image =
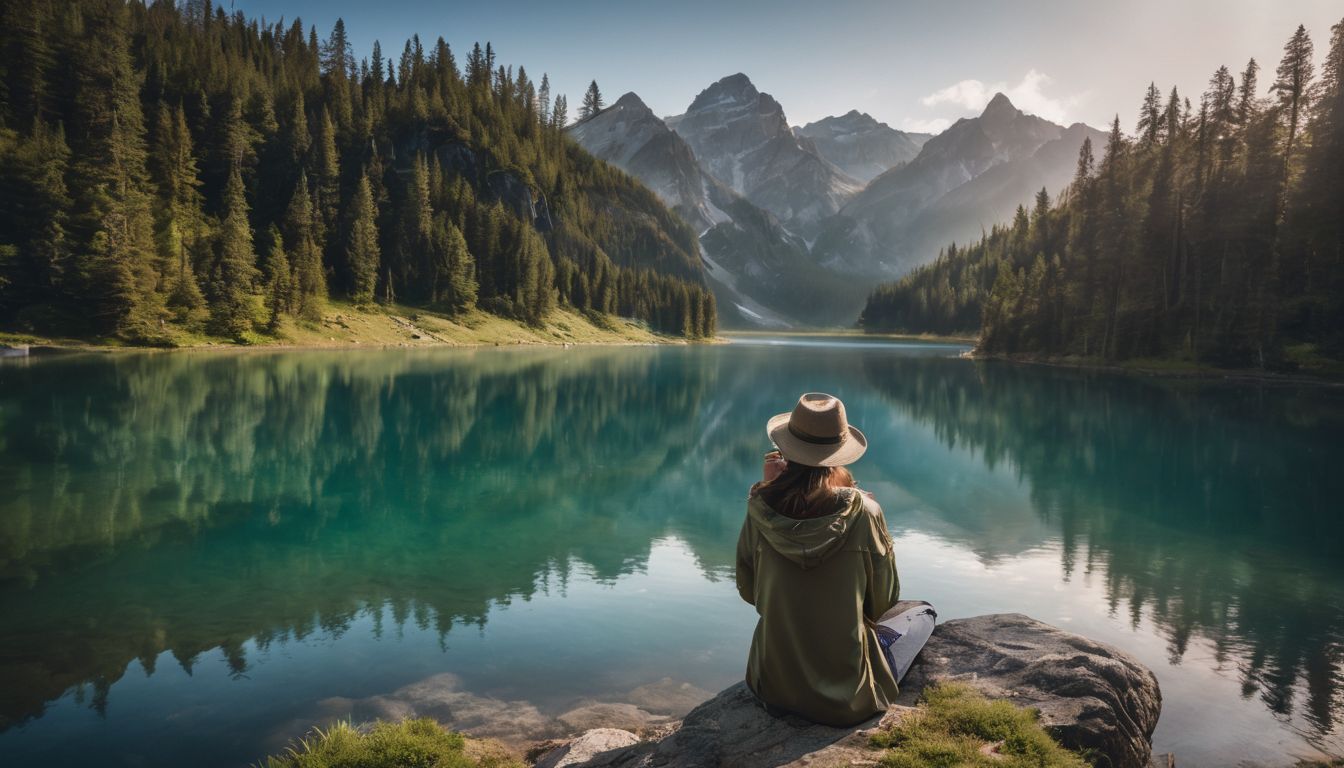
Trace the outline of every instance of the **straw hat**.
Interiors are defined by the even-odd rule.
[[[776,415],[767,422],[767,433],[786,460],[809,466],[828,467],[847,465],[859,459],[867,449],[867,440],[858,428],[849,425],[843,403],[832,395],[820,393],[808,393],[801,396],[793,411]]]

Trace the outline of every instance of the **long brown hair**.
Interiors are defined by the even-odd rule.
[[[854,478],[846,467],[815,467],[789,462],[781,474],[771,481],[758,484],[753,491],[775,511],[787,517],[804,518],[830,514],[833,510],[822,502],[829,499],[834,488],[855,487]]]

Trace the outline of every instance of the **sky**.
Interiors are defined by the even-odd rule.
[[[1080,121],[1104,128],[1116,114],[1131,133],[1145,86],[1154,81],[1166,94],[1174,84],[1196,103],[1212,72],[1223,63],[1238,74],[1252,55],[1262,64],[1261,90],[1266,92],[1285,43],[1299,24],[1305,24],[1315,44],[1318,69],[1326,54],[1331,26],[1344,20],[1344,4],[1336,0],[1131,0],[1125,2],[1026,0],[1012,2],[831,0],[735,2],[731,0],[548,0],[479,0],[472,2],[393,0],[215,0],[219,3],[271,21],[300,17],[325,39],[337,17],[343,18],[359,59],[367,56],[376,38],[386,55],[398,60],[405,40],[417,32],[427,45],[442,35],[462,61],[473,42],[492,41],[500,63],[525,66],[533,80],[548,72],[556,94],[566,93],[573,114],[589,81],[595,78],[608,103],[633,90],[659,115],[681,114],[700,91],[719,78],[741,71],[781,103],[791,124],[797,125],[856,109],[900,129],[937,132],[959,118],[978,114],[996,91],[1003,91],[1021,109],[1064,124]]]

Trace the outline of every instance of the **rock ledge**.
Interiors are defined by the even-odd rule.
[[[768,714],[742,682],[730,687],[691,711],[678,727],[665,729],[661,738],[641,741],[611,733],[589,731],[541,756],[537,765],[591,768],[732,768],[823,767],[874,764],[879,754],[868,746],[868,735],[911,710],[924,687],[935,681],[959,681],[993,698],[1039,709],[1043,723],[1066,747],[1096,751],[1113,768],[1141,768],[1150,764],[1151,736],[1160,715],[1161,694],[1153,672],[1122,651],[1018,614],[996,614],[949,621],[939,626],[904,681],[898,702],[885,714],[853,728],[829,728],[792,717],[776,717]]]

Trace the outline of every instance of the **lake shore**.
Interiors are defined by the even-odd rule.
[[[0,331],[0,347],[69,351],[303,349],[381,348],[398,347],[463,347],[541,345],[545,346],[683,344],[689,341],[652,332],[646,325],[622,318],[593,316],[563,308],[553,311],[542,326],[533,326],[478,310],[456,318],[411,307],[358,307],[345,302],[330,302],[318,322],[299,322],[287,317],[274,334],[251,334],[244,342],[174,330],[167,345],[140,345],[113,338],[68,337]]]
[[[871,333],[855,328],[836,328],[832,329],[787,330],[778,331],[760,330],[721,330],[720,335],[728,338],[737,337],[753,338],[786,336],[793,337],[823,338],[828,337],[846,337],[898,341],[911,341],[935,343],[975,344],[979,338],[975,336],[967,336],[924,334]]]
[[[1344,386],[1344,375],[1331,370],[1319,373],[1305,372],[1290,373],[1252,369],[1223,368],[1182,361],[1144,359],[1121,362],[1109,362],[1093,358],[1073,357],[1049,357],[1034,355],[989,354],[972,351],[965,356],[972,359],[1068,369],[1116,373],[1156,378],[1206,380],[1221,380],[1230,382],[1337,387]]]

